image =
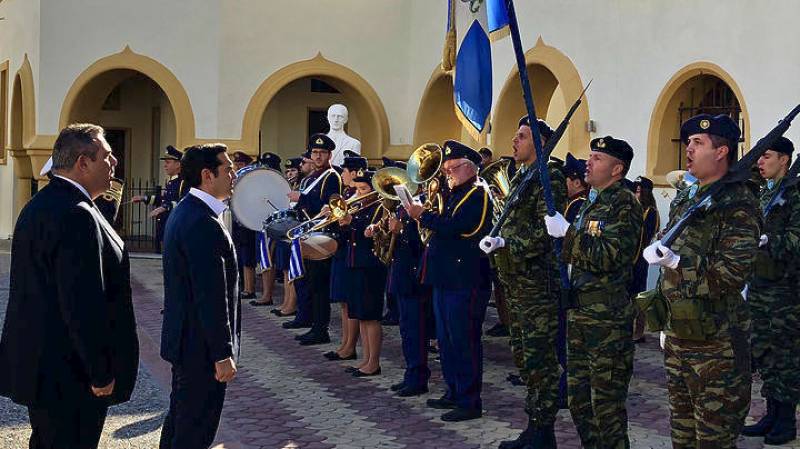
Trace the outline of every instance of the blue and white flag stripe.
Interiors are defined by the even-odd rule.
[[[263,232],[258,232],[258,243],[259,257],[262,269],[266,270],[271,268],[272,266],[270,246],[271,246],[271,239]]]
[[[290,245],[290,258],[289,271],[288,273],[290,282],[302,277],[305,273],[303,262],[301,244],[299,239],[292,239]]]

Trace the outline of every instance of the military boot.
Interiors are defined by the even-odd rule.
[[[776,419],[770,431],[765,437],[764,442],[770,445],[780,445],[792,441],[796,438],[796,415],[795,417],[796,403],[776,402]]]
[[[554,425],[553,425],[539,427],[535,428],[530,442],[525,445],[522,449],[556,449],[557,445],[555,436]]]
[[[503,441],[499,444],[498,449],[521,449],[531,442],[536,428],[532,422],[528,420],[528,426],[516,439]]]
[[[756,423],[752,425],[744,426],[741,434],[745,436],[765,436],[771,431],[776,419],[776,407],[777,401],[767,397],[767,413]]]

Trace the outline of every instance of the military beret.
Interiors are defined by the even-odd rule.
[[[687,143],[688,139],[691,135],[704,133],[711,134],[728,139],[731,142],[738,142],[741,135],[741,130],[735,121],[727,115],[722,114],[714,116],[707,114],[699,114],[689,119],[682,124],[680,132],[681,141]],[[737,150],[733,147],[732,151]]]
[[[345,157],[343,162],[341,165],[342,168],[346,168],[349,170],[366,170],[368,165],[368,159],[358,156],[356,157]]]
[[[246,164],[250,164],[253,160],[253,158],[242,151],[236,151],[232,153],[232,158],[233,162],[243,163]]]
[[[785,154],[790,156],[793,154],[794,148],[793,143],[787,138],[781,135],[773,144],[770,149],[777,152]]]
[[[541,135],[545,141],[549,139],[552,135],[554,131],[550,127],[545,121],[541,119],[537,119],[539,130]],[[518,123],[518,127],[525,126],[530,126],[529,116],[525,115],[520,119]]]
[[[616,139],[611,136],[606,136],[599,138],[593,139],[590,144],[591,150],[608,154],[620,160],[629,166],[633,158],[633,149],[625,140]]]
[[[374,175],[376,171],[364,170],[360,169],[357,173],[355,177],[353,178],[353,182],[358,182],[371,183]]]
[[[260,156],[259,163],[272,169],[280,170],[281,160],[280,156],[270,152],[266,152]]]
[[[175,160],[179,161],[183,158],[183,153],[179,150],[177,150],[173,145],[167,145],[164,156],[161,157],[160,160]]]
[[[562,170],[565,177],[578,178],[582,179],[585,177],[586,167],[586,160],[582,159],[575,158],[571,153],[567,153],[566,161]]]
[[[308,148],[309,150],[318,149],[322,149],[331,152],[335,149],[335,145],[334,141],[324,134],[318,133],[313,135],[309,139]]]
[[[343,152],[343,156],[346,157],[360,157],[360,154],[356,152],[351,149],[345,149]]]
[[[635,193],[636,188],[636,184],[632,181],[630,179],[624,178],[621,181],[626,188],[630,191],[634,193]]]
[[[296,158],[291,158],[287,159],[284,165],[285,169],[300,169],[300,165],[302,164],[302,158],[300,157],[294,157]]]
[[[648,178],[642,176],[638,176],[634,182],[635,187],[636,185],[641,186],[642,189],[652,190],[654,186],[653,181]]]
[[[443,161],[455,159],[468,159],[476,165],[480,165],[482,159],[479,153],[473,149],[459,142],[453,140],[449,140],[444,143],[443,151],[444,155]]]

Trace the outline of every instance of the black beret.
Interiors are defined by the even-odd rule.
[[[382,159],[383,164],[383,168],[391,167],[395,167],[403,169],[406,169],[407,165],[407,163],[402,161],[397,161],[384,156]]]
[[[773,144],[770,149],[777,152],[785,154],[791,156],[794,150],[794,147],[791,141],[787,138],[781,135]]]
[[[345,157],[343,162],[341,165],[342,168],[346,168],[349,170],[366,170],[368,165],[368,160],[365,158],[356,156],[358,157]]]
[[[335,149],[335,142],[326,135],[321,133],[313,134],[309,139],[308,148],[309,150],[318,149],[322,149],[331,152]]]
[[[634,182],[624,177],[621,181],[626,188],[630,191],[634,193],[635,193],[636,187]]]
[[[235,151],[233,154],[233,162],[237,162],[246,164],[250,164],[253,160],[253,158],[242,151]]]
[[[537,119],[539,130],[541,135],[545,141],[550,139],[554,131],[550,127],[545,121],[541,119]],[[525,126],[530,126],[529,116],[525,115],[520,119],[518,123],[518,127]]]
[[[294,157],[296,158],[291,158],[287,159],[284,165],[285,169],[299,169],[301,164],[302,164],[302,158],[300,157]]]
[[[173,145],[167,145],[164,156],[159,159],[162,160],[175,160],[180,161],[183,155],[181,151],[176,149]]]
[[[586,160],[582,159],[575,158],[571,153],[567,153],[566,161],[562,170],[565,177],[578,178],[582,179],[585,177],[586,167]]]
[[[444,143],[443,151],[444,155],[443,161],[455,159],[468,159],[476,165],[480,165],[482,159],[479,153],[473,149],[459,142],[453,140],[449,140]]]
[[[375,171],[365,170],[359,170],[355,177],[353,178],[353,182],[362,182],[366,183],[371,184]]]
[[[611,136],[606,136],[599,138],[593,139],[590,144],[591,150],[608,154],[620,160],[629,167],[633,157],[633,149],[625,140],[616,139]]]
[[[682,124],[680,132],[681,141],[687,143],[688,139],[691,135],[704,133],[711,134],[728,139],[732,143],[738,143],[741,134],[741,130],[735,121],[728,116],[723,114],[713,116],[709,114],[699,114],[689,119]],[[732,148],[731,151],[736,151],[736,148]]]
[[[261,155],[260,160],[259,158],[259,163],[268,167],[276,170],[280,170],[281,162],[281,158],[277,155],[268,151],[267,153]]]
[[[634,185],[639,185],[643,189],[652,190],[654,186],[653,181],[648,178],[642,176],[638,176],[634,182]]]

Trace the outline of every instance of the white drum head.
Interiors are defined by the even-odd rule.
[[[322,232],[314,232],[301,240],[302,253],[304,259],[315,260],[324,260],[333,256],[337,249],[338,243],[334,238],[327,234]]]
[[[231,200],[231,209],[238,222],[252,231],[263,231],[263,222],[275,211],[289,208],[289,200],[287,195],[291,190],[289,183],[280,172],[264,167],[246,167],[238,172]]]

